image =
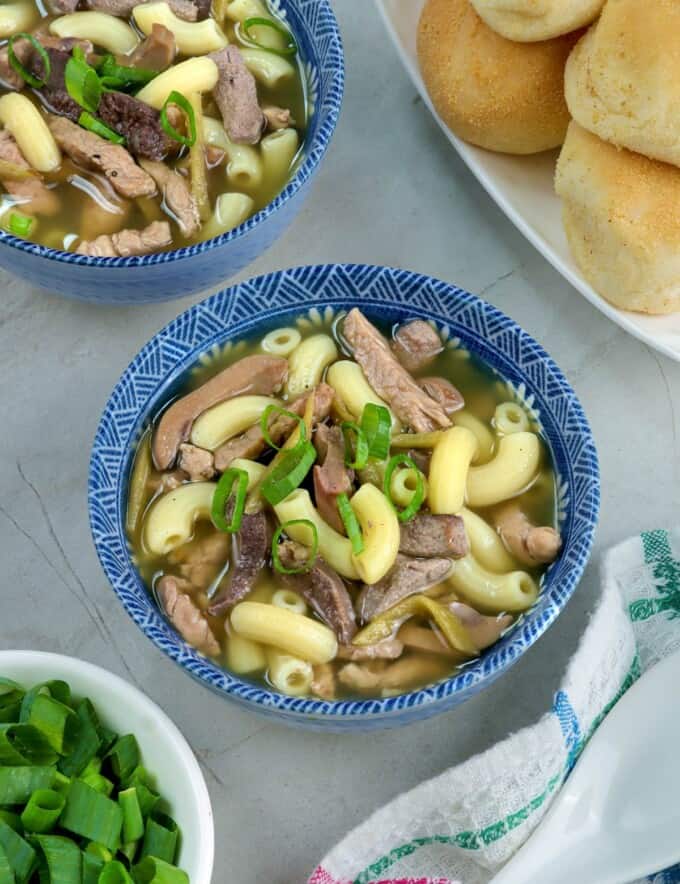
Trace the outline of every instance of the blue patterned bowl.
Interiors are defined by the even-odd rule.
[[[304,63],[310,115],[301,161],[298,170],[287,186],[269,205],[230,232],[199,244],[167,252],[132,258],[95,258],[49,248],[0,231],[0,266],[39,287],[71,297],[97,303],[139,303],[168,300],[209,289],[226,280],[253,261],[279,238],[300,210],[333,135],[340,111],[344,86],[344,60],[341,36],[329,0],[271,0],[295,33]]]
[[[129,614],[152,641],[190,674],[219,693],[271,718],[313,729],[364,730],[400,725],[450,709],[495,681],[547,630],[567,603],[580,578],[589,555],[599,510],[599,471],[594,441],[577,397],[553,361],[531,337],[494,307],[452,285],[407,271],[360,265],[326,265],[282,271],[250,280],[218,294],[189,309],[163,329],[137,355],[118,382],[104,410],[93,447],[89,480],[89,509],[94,543],[107,576]],[[186,371],[235,340],[288,323],[302,314],[308,322],[319,323],[326,314],[356,306],[383,322],[392,323],[418,317],[434,321],[450,347],[464,347],[481,358],[508,383],[510,390],[538,419],[552,452],[559,481],[559,516],[564,544],[562,556],[547,570],[538,602],[497,644],[453,677],[434,686],[393,698],[334,702],[286,697],[228,674],[188,646],[164,619],[144,586],[134,566],[124,531],[127,485],[136,442],[160,406],[176,395]]]

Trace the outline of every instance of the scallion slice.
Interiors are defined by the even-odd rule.
[[[316,460],[316,450],[311,442],[301,439],[293,448],[281,450],[280,459],[261,485],[261,495],[273,506],[278,504],[300,485]]]
[[[360,526],[349,501],[347,494],[343,493],[336,497],[337,506],[347,534],[352,546],[352,550],[355,555],[359,555],[363,551],[364,547],[363,537]]]
[[[101,844],[111,850],[116,850],[119,844],[123,820],[123,812],[118,804],[82,781],[74,780],[71,785],[66,796],[66,804],[60,820],[61,828]]]
[[[94,773],[90,774],[84,775],[78,779],[97,792],[107,797],[111,795],[114,789],[114,784],[111,780],[99,773]]]
[[[213,496],[211,511],[211,518],[213,523],[218,530],[227,533],[235,533],[240,529],[245,507],[245,503],[249,480],[248,473],[243,469],[230,468],[223,473],[215,489]],[[226,511],[233,496],[233,509],[230,519],[226,519]]]
[[[125,144],[126,139],[122,136],[107,126],[100,120],[87,111],[83,111],[80,115],[78,121],[79,125],[88,130],[112,143],[121,145]]]
[[[0,765],[17,766],[41,766],[54,764],[58,758],[57,754],[44,734],[36,727],[28,723],[0,724]]]
[[[173,863],[177,849],[178,829],[176,822],[170,817],[165,814],[157,812],[147,820],[141,854],[141,859],[150,856],[156,857],[168,863]]]
[[[383,490],[385,495],[391,503],[396,512],[399,521],[406,522],[415,516],[423,504],[425,493],[425,485],[423,475],[414,462],[409,456],[402,454],[394,455],[389,461],[385,473]],[[395,503],[391,494],[391,480],[396,469],[401,466],[414,471],[416,476],[416,488],[410,503],[402,511]]]
[[[113,861],[106,864],[101,871],[97,884],[134,884],[133,880],[123,864],[117,861]]]
[[[377,460],[385,460],[390,454],[391,418],[389,410],[385,407],[372,403],[367,403],[363,411],[361,419],[361,428],[367,440],[370,457]]]
[[[23,827],[26,832],[41,834],[50,832],[55,826],[64,807],[65,801],[65,796],[51,789],[38,789],[33,792],[20,817]]]
[[[118,738],[118,739],[108,753],[108,757],[114,774],[118,779],[124,782],[128,780],[140,763],[140,756],[139,747],[135,736],[131,734],[127,734]]]
[[[0,818],[0,846],[4,851],[11,869],[17,882],[24,882],[28,880],[36,864],[37,858],[36,853],[32,846],[25,840],[8,824]]]
[[[83,53],[76,54],[75,50],[65,67],[64,78],[67,91],[73,100],[87,111],[96,113],[101,98],[102,88],[97,71],[86,62]]]
[[[22,702],[25,692],[19,685],[9,679],[4,678],[0,678],[0,723],[12,723],[18,721]]]
[[[193,108],[189,100],[180,92],[173,90],[168,96],[161,110],[160,117],[161,125],[166,134],[174,140],[186,146],[191,147],[196,143],[197,134],[195,116]],[[188,122],[189,135],[184,135],[172,126],[167,115],[167,110],[170,105],[176,105],[184,114]]]
[[[278,22],[274,20],[262,17],[251,17],[243,21],[240,30],[243,41],[256,48],[264,50],[285,57],[297,55],[298,49],[297,43],[291,32]],[[287,42],[286,48],[282,49],[273,48],[265,45],[258,41],[250,32],[253,27],[268,27],[285,38]]]
[[[79,725],[78,718],[71,708],[52,697],[41,693],[35,699],[31,707],[28,723],[37,728],[46,738],[54,750],[61,755],[68,755],[75,747],[79,732]]]
[[[34,222],[34,218],[17,211],[11,211],[9,218],[9,231],[13,234],[20,237],[28,237]]]
[[[77,743],[70,754],[60,760],[59,769],[65,776],[69,777],[81,775],[95,759],[101,743],[99,732],[100,725],[92,703],[87,699],[83,699],[77,706],[76,713],[79,723],[79,730]],[[99,773],[100,762],[96,771],[89,771]]]
[[[55,769],[50,766],[9,766],[0,768],[0,806],[23,804],[29,800],[32,793],[37,790],[51,788],[55,780]]]
[[[99,884],[99,877],[105,864],[104,860],[86,851],[82,853],[82,884]]]
[[[11,66],[29,85],[35,88],[39,88],[45,86],[50,77],[51,71],[51,64],[49,56],[45,49],[39,42],[33,34],[22,32],[12,36],[8,42],[8,59]],[[43,63],[44,71],[43,78],[36,77],[28,71],[18,58],[14,49],[15,42],[22,39],[27,40],[40,57]]]
[[[341,424],[341,428],[344,438],[345,464],[352,469],[360,470],[366,466],[369,455],[369,446],[367,438],[364,432],[356,423],[346,421]],[[353,455],[350,435],[353,433],[355,437],[355,450]]]
[[[272,541],[272,559],[274,570],[282,574],[294,574],[307,573],[314,565],[317,556],[319,543],[318,532],[316,525],[312,521],[305,519],[291,520],[280,525],[275,532]],[[288,528],[295,525],[303,525],[311,531],[312,535],[312,545],[308,560],[298,567],[292,568],[287,568],[281,563],[278,547],[280,539],[283,533],[287,533]]]
[[[157,71],[126,66],[118,64],[113,55],[107,53],[97,66],[97,71],[102,86],[122,91],[141,88],[148,83],[158,75]]]
[[[298,424],[300,434],[298,444],[306,439],[306,428],[304,419],[300,416],[275,404],[266,407],[260,418],[260,425],[263,437],[268,446],[275,450],[280,451],[283,447],[276,444],[272,439],[269,432],[269,422],[272,415],[282,416],[290,418]]]
[[[118,801],[123,812],[123,841],[127,844],[141,839],[144,834],[145,828],[136,788],[133,787],[119,792],[118,797]]]
[[[155,857],[147,857],[133,868],[134,877],[137,884],[189,884],[190,880],[186,872]]]

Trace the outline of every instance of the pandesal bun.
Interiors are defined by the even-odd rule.
[[[678,41],[680,33],[680,2],[672,0],[609,0],[599,20],[575,47],[566,67],[565,85],[567,102],[573,118],[585,128],[607,141],[659,160],[680,166],[680,53]]]
[[[472,0],[473,5],[478,13],[491,28],[508,39],[523,42],[531,42],[545,40],[569,33],[592,23],[599,14],[604,4],[604,0]]]
[[[498,35],[481,20],[468,0],[427,0],[420,19],[417,38],[418,55],[424,81],[437,112],[456,135],[469,142],[489,150],[513,154],[532,154],[559,146],[563,142],[569,120],[564,94],[563,76],[565,63],[577,37],[572,35],[538,43],[518,44]]]
[[[563,221],[573,256],[584,276],[597,292],[621,309],[653,314],[671,313],[680,310],[680,169],[610,145],[572,121],[557,165],[556,190],[563,201]]]

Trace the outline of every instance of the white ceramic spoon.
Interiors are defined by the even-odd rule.
[[[637,682],[617,704],[594,735],[546,817],[535,833],[493,880],[491,884],[624,884],[669,867],[680,861],[680,706],[677,701],[680,682],[680,653],[675,653],[656,665]]]

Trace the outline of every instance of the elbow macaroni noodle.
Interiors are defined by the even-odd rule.
[[[295,69],[291,63],[284,58],[266,50],[249,48],[242,48],[241,53],[247,67],[259,82],[266,87],[272,89],[280,87],[285,81],[293,79],[295,75]]]
[[[172,91],[178,91],[184,94],[202,93],[211,91],[216,85],[218,78],[218,68],[214,61],[207,57],[194,57],[172,66],[149,82],[136,96],[160,111]]]
[[[364,549],[360,554],[352,554],[352,559],[361,580],[368,585],[377,583],[390,571],[394,564],[399,551],[400,533],[399,523],[395,511],[383,493],[371,484],[363,484],[349,501],[362,530]]]
[[[538,586],[532,577],[527,573],[519,570],[501,574],[494,573],[483,568],[470,554],[457,560],[448,581],[462,599],[481,611],[490,614],[498,614],[508,612],[516,614],[525,611],[533,605],[538,596]]]
[[[334,341],[329,335],[317,334],[307,338],[298,345],[290,355],[288,376],[286,384],[286,392],[294,398],[306,393],[319,384],[326,368],[337,359],[338,351]]]
[[[29,32],[39,18],[39,14],[35,5],[31,0],[20,0],[20,2],[12,2],[4,4],[0,7],[0,38],[7,38],[21,32]]]
[[[482,517],[464,507],[459,514],[463,519],[469,543],[471,555],[484,568],[495,573],[504,573],[516,570],[517,564],[506,548],[497,532]]]
[[[57,170],[61,163],[61,152],[44,118],[33,103],[24,95],[17,93],[7,93],[0,98],[0,121],[15,139],[21,152],[31,167],[40,172],[48,172]]]
[[[366,404],[373,403],[385,407],[390,412],[393,428],[396,420],[387,405],[375,392],[368,383],[361,369],[356,363],[349,360],[340,360],[332,364],[327,373],[327,382],[335,391],[340,399],[356,419],[360,419]]]
[[[519,432],[500,438],[496,454],[492,461],[484,465],[471,468],[468,476],[467,487],[467,504],[472,507],[482,507],[491,506],[516,496],[526,489],[537,475],[540,463],[540,443],[535,433]]]
[[[270,646],[311,663],[325,663],[335,658],[338,648],[337,640],[333,632],[322,623],[273,605],[244,601],[234,607],[231,614],[231,624],[236,633],[253,641]]]
[[[262,339],[261,346],[262,350],[273,355],[284,357],[289,357],[292,352],[298,347],[301,341],[301,337],[300,333],[296,328],[285,328],[277,329],[269,333]]]
[[[242,433],[251,426],[257,424],[267,407],[279,404],[278,400],[269,397],[252,395],[253,396],[239,396],[220,403],[205,411],[194,421],[190,437],[192,444],[213,452],[228,440]]]
[[[504,435],[508,435],[519,432],[526,432],[530,430],[530,424],[528,416],[521,406],[513,402],[506,402],[498,405],[495,411],[494,419],[494,423],[497,433]]]
[[[140,43],[139,38],[133,29],[120,18],[102,12],[92,11],[82,11],[69,14],[52,21],[50,28],[51,33],[63,38],[71,37],[90,41],[95,45],[100,46],[112,53],[121,54],[128,54]]]
[[[433,451],[429,474],[429,490],[428,499],[431,511],[435,514],[457,514],[463,508],[465,501],[465,493],[470,465],[478,446],[477,437],[465,427],[453,427],[445,432]]]
[[[133,9],[133,14],[136,24],[147,37],[151,32],[154,24],[161,24],[174,34],[178,52],[184,55],[193,56],[204,55],[219,50],[228,44],[227,39],[215,20],[210,17],[201,21],[193,22],[186,21],[177,17],[166,2],[152,2],[138,5]]]
[[[157,555],[165,555],[190,540],[193,534],[194,525],[197,520],[210,518],[212,504],[216,483],[210,482],[199,482],[182,485],[165,494],[154,503],[145,520],[145,544],[148,550]]]

